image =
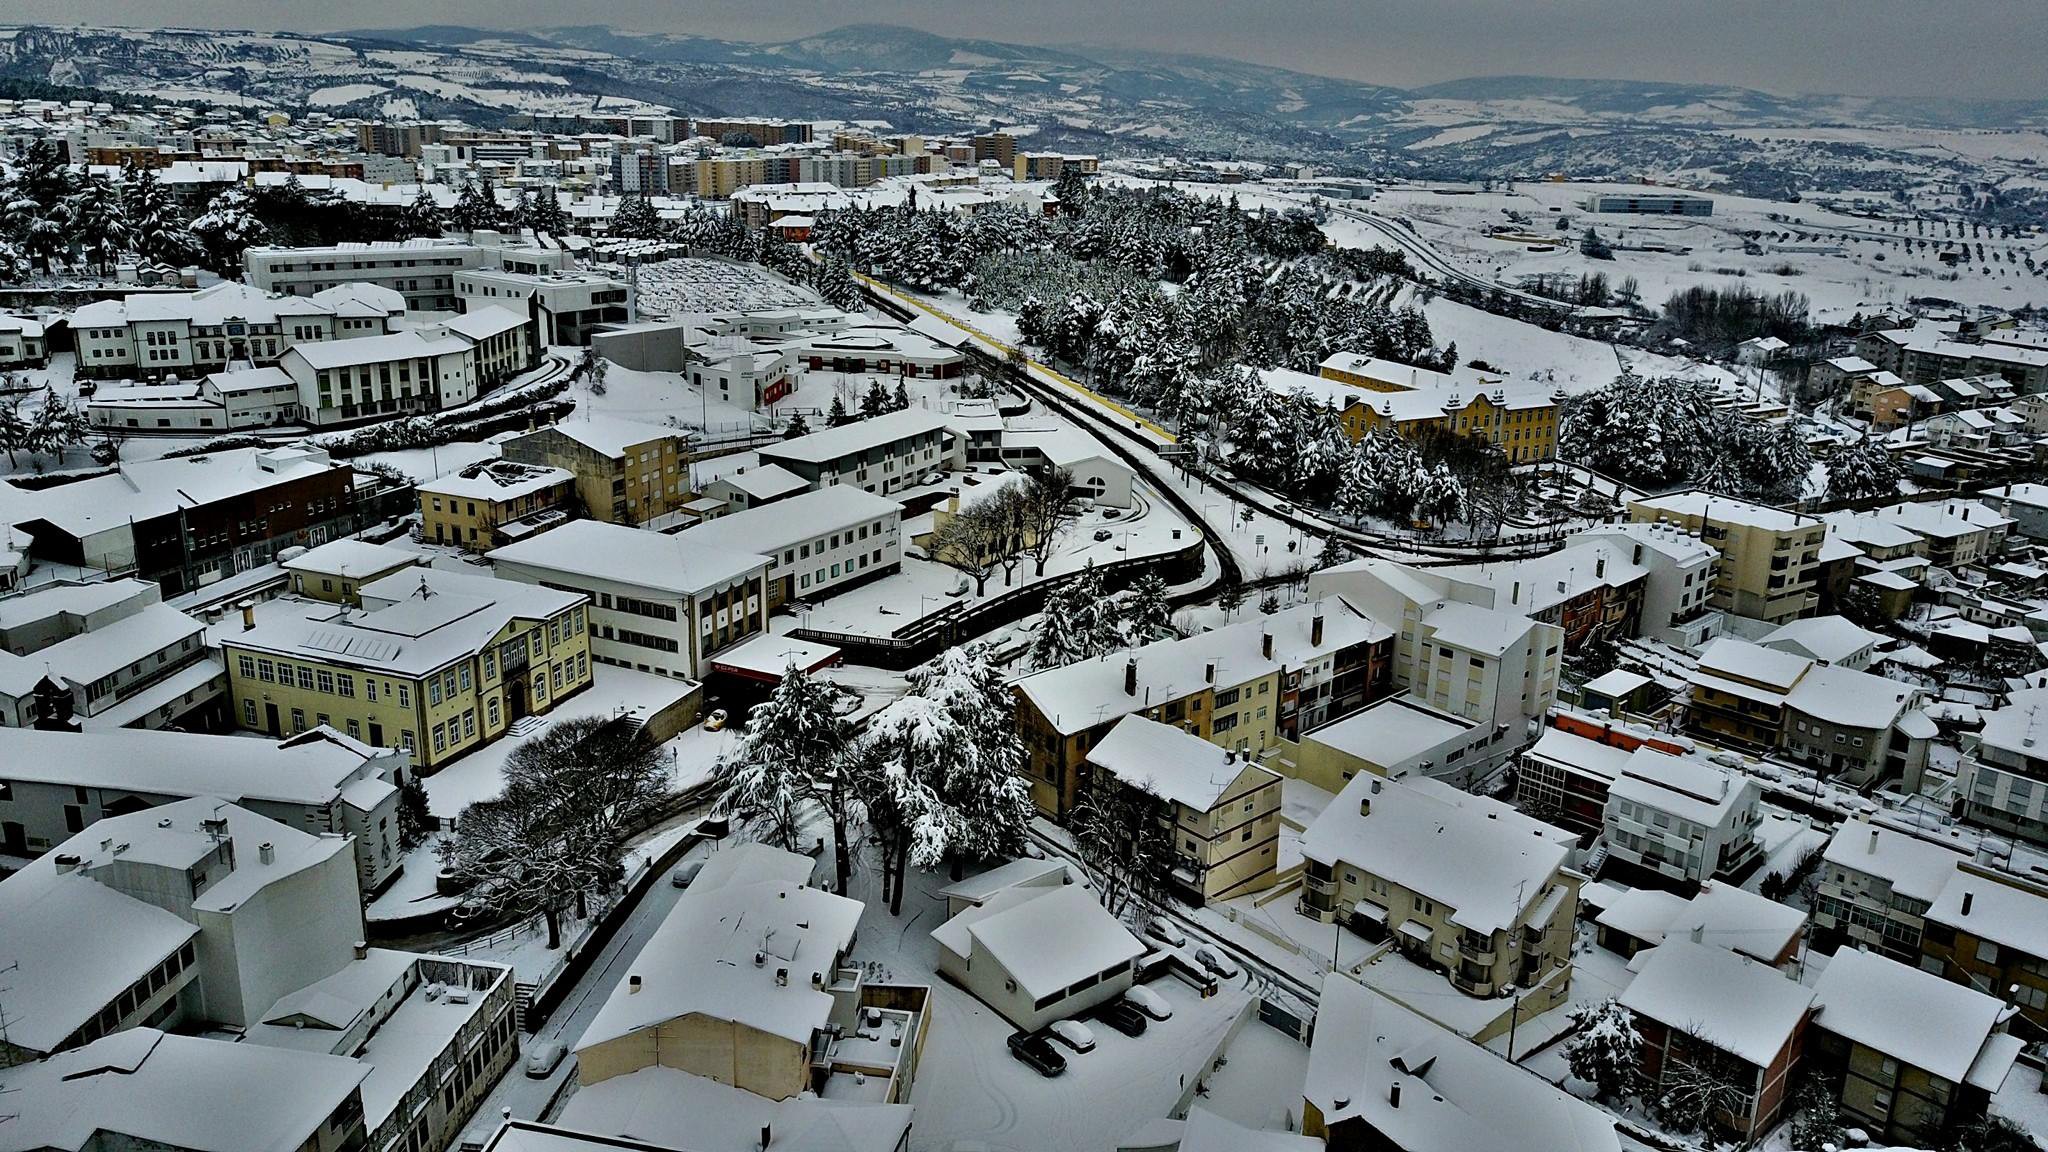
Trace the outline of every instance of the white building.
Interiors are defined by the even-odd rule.
[[[296,385],[300,420],[316,426],[387,416],[437,411],[466,404],[531,365],[531,351],[525,317],[492,305],[454,318],[442,324],[365,339],[292,347],[278,364]]]
[[[1968,821],[2039,843],[2048,841],[2048,688],[2033,688],[2010,692],[2006,706],[1986,713],[1976,749],[1962,760],[1956,779],[1956,793],[1964,799],[1963,817]]]
[[[258,246],[245,250],[243,261],[246,282],[262,290],[290,296],[310,296],[340,284],[374,284],[403,294],[408,308],[419,310],[452,310],[457,307],[454,278],[460,271],[481,266],[485,261],[485,249],[479,245],[439,239],[417,239],[397,242],[347,243],[332,246],[301,248]]]
[[[1974,859],[1970,844],[1948,844],[1907,831],[1854,819],[1843,822],[1829,839],[1817,877],[1818,887],[1812,910],[1817,946],[1831,949],[1839,945],[1873,949],[1917,965],[1925,916],[1960,863]]]
[[[454,277],[455,307],[465,313],[481,307],[499,306],[530,318],[536,329],[536,341],[542,346],[589,345],[592,331],[600,325],[628,323],[632,320],[628,284],[599,274],[582,272],[518,272],[497,268],[473,268],[460,271]]]
[[[186,293],[141,293],[84,305],[68,318],[77,348],[77,374],[89,378],[192,376],[223,371],[235,363],[272,364],[294,346],[392,333],[406,308],[402,299],[369,286],[351,286],[304,298],[273,295],[257,287],[229,282]]]
[[[1708,604],[1717,580],[1720,553],[1697,537],[1675,526],[1651,523],[1620,523],[1599,526],[1573,534],[1566,544],[1603,541],[1628,550],[1630,562],[1643,570],[1640,632],[1644,637],[1684,648],[1696,648],[1720,632],[1722,615]]]
[[[45,327],[39,320],[0,313],[0,368],[14,368],[45,363],[48,356]]]
[[[715,653],[766,631],[769,606],[767,557],[754,551],[725,549],[691,539],[688,533],[671,535],[590,520],[579,520],[488,553],[496,574],[504,579],[580,592],[588,596],[591,656],[597,662],[691,680],[703,680]]]
[[[268,427],[296,423],[299,413],[299,388],[280,368],[269,366],[212,373],[195,383],[139,384],[101,387],[85,403],[89,421],[94,428],[142,432],[214,432]]]
[[[381,949],[359,949],[351,961],[332,974],[280,996],[245,1031],[241,1044],[272,1050],[279,1058],[289,1053],[347,1057],[370,1070],[361,1083],[361,1103],[369,1150],[386,1152],[444,1148],[453,1142],[488,1092],[508,1070],[518,1052],[518,1016],[511,969],[501,964]]]
[[[1763,636],[1758,642],[1762,646],[1802,656],[1820,665],[1860,671],[1867,670],[1874,655],[1876,645],[1886,638],[1882,635],[1860,627],[1842,615],[1803,618],[1788,622]]]
[[[958,914],[930,933],[940,946],[938,968],[1021,1030],[1034,1031],[1056,1020],[1075,1016],[1130,989],[1135,977],[1134,964],[1149,948],[1104,908],[1092,893],[1080,885],[1026,886],[1012,888]]]
[[[102,819],[0,883],[0,968],[10,968],[11,1000],[38,1005],[35,1013],[11,1019],[6,1045],[38,1054],[73,1048],[126,1028],[203,1021],[246,1027],[283,993],[329,975],[348,963],[363,932],[355,859],[346,836],[308,834],[210,795]]]
[[[881,494],[916,485],[926,473],[936,470],[955,470],[963,465],[961,440],[942,415],[914,408],[864,419],[762,447],[756,451],[763,462],[776,464],[804,478],[812,486],[846,485]]]
[[[1761,860],[1762,849],[1756,837],[1761,791],[1755,781],[1696,757],[1677,757],[1646,746],[1637,748],[1610,788],[1602,827],[1610,858],[1633,864],[1676,885],[1694,886],[1716,879],[1740,879]]]
[[[767,575],[770,609],[795,599],[815,599],[899,570],[901,562],[901,506],[894,501],[848,485],[833,485],[754,508],[723,515],[676,534],[679,546],[722,553],[758,553],[771,559]]]
[[[202,795],[215,796],[296,829],[352,836],[360,889],[373,894],[398,875],[404,862],[398,848],[398,794],[395,785],[411,767],[402,751],[371,748],[324,726],[281,741],[183,733],[122,730],[71,733],[0,727],[0,854],[30,858],[103,819]]]

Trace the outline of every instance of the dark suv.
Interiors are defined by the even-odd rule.
[[[1063,1055],[1057,1051],[1044,1033],[1028,1033],[1020,1031],[1011,1035],[1007,1042],[1012,1055],[1047,1077],[1062,1075],[1066,1068],[1066,1061]]]
[[[1129,1037],[1138,1037],[1146,1031],[1148,1021],[1145,1015],[1133,1005],[1119,999],[1106,1002],[1097,1008],[1096,1014],[1099,1019],[1112,1028]]]

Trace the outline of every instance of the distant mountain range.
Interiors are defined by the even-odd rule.
[[[447,25],[316,34],[35,27],[0,29],[0,76],[173,98],[355,115],[454,117],[489,126],[521,113],[562,114],[605,108],[662,107],[689,114],[886,122],[902,130],[937,132],[1019,123],[1037,124],[1043,147],[1212,159],[1308,162],[1331,170],[1431,175],[1694,174],[1695,178],[1888,188],[1933,166],[1971,172],[1994,161],[1945,154],[1929,133],[2034,130],[2048,125],[2048,101],[1899,100],[1838,96],[1783,96],[1737,87],[1503,76],[1403,89],[1314,75],[1223,58],[1087,46],[1043,47],[938,35],[893,25],[859,24],[774,44],[578,25],[513,32]]]

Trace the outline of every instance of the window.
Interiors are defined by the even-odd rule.
[[[254,698],[244,698],[243,707],[245,727],[253,729],[257,726],[256,711],[256,704]]]
[[[316,677],[319,691],[323,693],[332,694],[334,690],[334,678],[331,670],[319,670]]]
[[[351,675],[340,673],[337,677],[337,687],[339,695],[350,698],[355,697],[355,678]]]
[[[238,656],[238,670],[240,675],[245,678],[254,678],[256,674],[254,657],[244,654]]]
[[[313,670],[305,666],[299,666],[296,670],[297,684],[300,689],[310,691],[315,689],[315,678]]]
[[[267,683],[274,682],[275,676],[275,667],[272,661],[260,658],[257,662],[257,675],[260,680]]]
[[[409,685],[402,683],[397,687],[397,699],[398,705],[402,708],[409,708],[411,694]]]

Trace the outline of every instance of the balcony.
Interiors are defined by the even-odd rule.
[[[1491,936],[1482,937],[1472,933],[1462,933],[1459,938],[1457,947],[1460,958],[1471,963],[1490,967],[1496,961],[1498,954],[1496,944]]]
[[[1449,974],[1449,979],[1453,986],[1462,992],[1477,997],[1489,997],[1494,995],[1497,989],[1490,972],[1468,972],[1462,968],[1453,968]]]

